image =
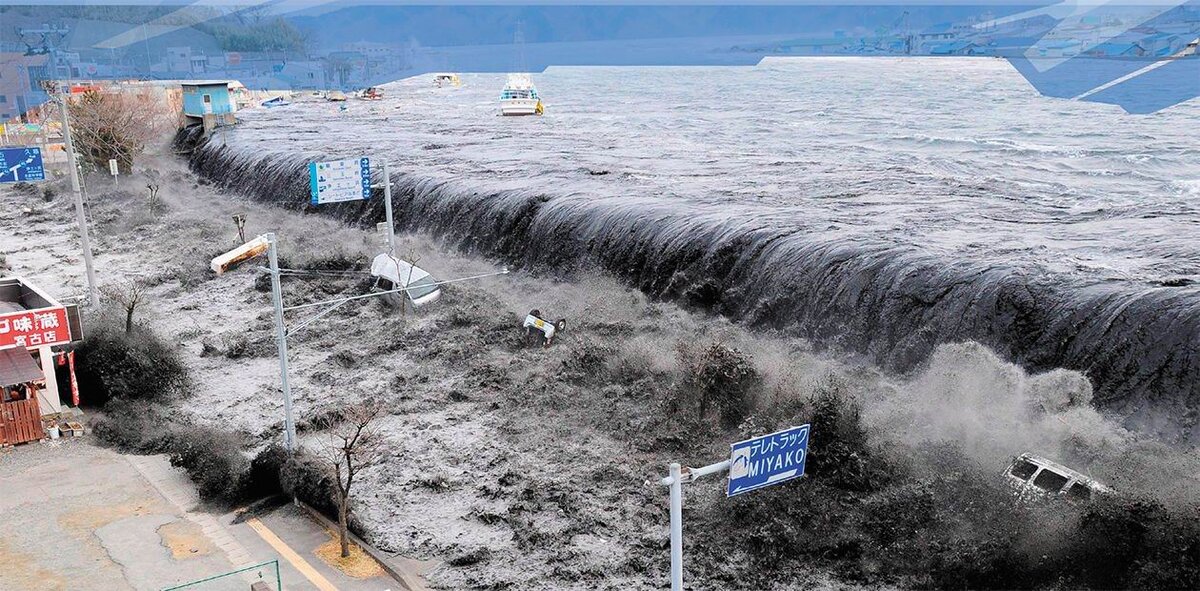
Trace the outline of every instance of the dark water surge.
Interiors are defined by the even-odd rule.
[[[759,120],[715,117],[694,132],[724,145],[729,152],[688,154],[685,145],[662,146],[678,134],[652,123],[703,116],[662,105],[661,121],[630,114],[640,145],[537,120],[526,152],[512,121],[492,117],[494,79],[467,79],[478,94],[434,95],[423,79],[395,84],[384,107],[356,102],[346,120],[323,104],[247,112],[234,132],[196,145],[189,159],[194,171],[231,190],[290,208],[308,209],[307,162],[321,157],[341,157],[372,148],[387,150],[393,162],[393,196],[399,228],[433,233],[470,252],[545,271],[600,267],[654,297],[675,300],[738,319],[749,326],[786,331],[841,350],[864,353],[893,371],[916,368],[941,343],[975,340],[1033,372],[1068,367],[1092,379],[1097,407],[1123,417],[1128,426],[1194,442],[1200,390],[1200,289],[1190,283],[1200,258],[1184,232],[1196,229],[1196,168],[1176,168],[1167,154],[1131,160],[1123,150],[1062,147],[1032,129],[997,134],[995,124],[941,123],[950,139],[929,140],[921,129],[898,128],[883,104],[838,107],[879,112],[880,138],[836,127],[839,109],[811,109],[804,120],[832,119],[821,140],[840,149],[754,152]],[[567,92],[581,83],[565,70],[558,95],[543,120],[584,118],[591,104]],[[322,207],[321,212],[363,225],[384,219],[377,199]],[[997,86],[994,62],[936,75],[963,78],[942,93]],[[1043,101],[1023,89],[1005,89],[988,98],[998,104]],[[456,107],[468,113],[429,123],[437,111]],[[610,71],[588,72],[590,83],[603,86]],[[698,76],[697,88],[723,88],[720,81]],[[742,137],[745,155],[730,147],[727,133]],[[686,85],[679,81],[658,92],[684,94]],[[735,160],[756,171],[748,185]],[[1098,160],[1129,163],[1099,172]],[[1066,103],[1038,104],[1044,110],[1075,108]],[[1098,136],[1074,142],[1101,145],[1110,139]],[[195,133],[183,132],[179,140],[195,144]],[[377,135],[377,125],[397,130]],[[278,129],[290,117],[298,124]]]

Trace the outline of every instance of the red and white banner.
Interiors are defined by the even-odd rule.
[[[71,338],[66,310],[62,307],[52,307],[4,314],[0,314],[0,348],[17,345],[29,348],[70,343]]]
[[[78,387],[75,370],[75,351],[70,351],[67,355],[69,363],[69,368],[71,391],[72,406],[78,407],[80,403],[80,399]]]

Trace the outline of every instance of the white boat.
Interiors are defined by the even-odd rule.
[[[536,89],[529,74],[521,73],[508,74],[506,83],[500,98],[502,115],[509,116],[542,115],[544,109]]]
[[[436,73],[434,76],[434,85],[439,88],[448,87],[457,87],[461,86],[461,80],[457,73]]]

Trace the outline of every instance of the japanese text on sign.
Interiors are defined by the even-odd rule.
[[[0,182],[40,181],[45,179],[41,149],[36,147],[8,148],[0,149]]]
[[[370,159],[366,157],[361,158],[324,162],[309,163],[311,203],[315,205],[338,202],[369,199],[371,186],[370,181]]]
[[[69,343],[71,339],[70,331],[65,308],[55,307],[0,315],[0,347],[19,346],[29,348]]]
[[[727,493],[730,496],[772,485],[803,476],[808,444],[810,425],[802,425],[767,435],[731,444],[729,483]]]

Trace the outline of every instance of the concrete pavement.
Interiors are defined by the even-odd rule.
[[[165,456],[127,456],[92,444],[87,437],[22,445],[0,453],[0,582],[0,591],[61,591],[79,589],[154,591],[223,573],[252,564],[279,559],[284,590],[295,591],[402,591],[404,587],[386,575],[355,580],[325,563],[314,551],[331,538],[324,528],[288,504],[257,516],[258,530],[234,513],[220,515],[204,511],[186,474],[170,466]],[[273,568],[257,570],[195,586],[194,591],[246,591],[259,574],[275,589]]]

